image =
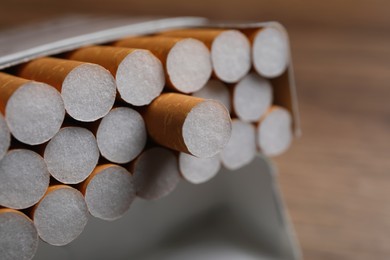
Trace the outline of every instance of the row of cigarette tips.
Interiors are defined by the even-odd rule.
[[[39,237],[47,243],[59,246],[68,244],[80,234],[87,223],[88,213],[100,219],[115,220],[125,213],[136,196],[146,199],[158,199],[172,192],[181,178],[196,184],[208,181],[216,175],[222,165],[231,170],[238,169],[251,162],[258,150],[268,156],[280,155],[289,147],[292,137],[292,117],[286,109],[273,105],[273,89],[269,80],[285,72],[289,63],[288,41],[284,32],[274,26],[245,31],[214,29],[190,29],[169,31],[153,36],[128,38],[103,46],[85,47],[57,57],[40,58],[19,66],[7,74],[0,72],[0,146],[0,213],[0,259],[31,259],[35,253]]]

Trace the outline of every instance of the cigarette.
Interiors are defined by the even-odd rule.
[[[226,107],[229,112],[231,112],[231,97],[229,89],[226,84],[220,81],[215,79],[210,79],[207,83],[202,89],[192,94],[193,96],[205,99],[212,99],[216,100],[220,102]]]
[[[200,158],[184,153],[180,153],[178,161],[179,161],[179,166],[180,172],[183,178],[189,182],[195,184],[200,184],[206,182],[215,177],[220,169],[221,165],[220,159],[218,154],[212,157],[206,158]]]
[[[82,232],[88,221],[88,210],[83,195],[77,190],[71,187],[64,185],[53,185],[55,186],[50,186],[47,192],[37,205],[35,205],[32,211],[32,218],[41,239],[51,245],[60,246],[67,245],[79,236]]]
[[[148,132],[154,141],[161,145],[177,151],[188,153],[201,158],[207,157],[211,157],[220,152],[229,140],[231,132],[231,121],[229,113],[225,107],[220,102],[213,100],[207,100],[180,94],[168,93],[160,96],[151,103],[145,110],[143,114]]]
[[[253,65],[256,71],[262,76],[268,78],[274,78],[279,76],[287,69],[289,62],[289,51],[287,35],[282,30],[275,27],[265,27],[248,33],[248,36],[252,44],[252,55]]]
[[[92,216],[105,220],[111,221],[121,218],[128,210],[135,197],[135,190],[132,175],[124,168],[120,166],[112,164],[107,164],[103,165],[99,165],[82,185],[82,189],[81,190],[84,195],[88,209]]]
[[[254,125],[250,123],[247,123],[237,119],[232,120],[232,134],[230,139],[228,143],[224,149],[221,153],[221,157],[222,165],[226,168],[230,170],[236,170],[250,163],[254,158],[256,154],[256,130]]]
[[[238,83],[233,87],[233,109],[235,113],[238,118],[245,122],[254,122],[258,121],[272,104],[273,100],[273,90],[270,82],[254,73],[249,73]]]
[[[0,113],[0,160],[4,157],[8,150],[10,145],[11,140],[11,136],[6,122],[3,116]]]
[[[10,131],[15,138],[21,142],[30,145],[34,145],[41,144],[51,139],[59,130],[65,116],[65,112],[64,103],[60,94],[56,89],[46,84],[36,82],[24,79],[0,72],[0,110],[4,116]]]
[[[136,111],[130,108],[123,107],[119,107],[112,110],[103,118],[98,127],[96,135],[97,140],[97,144],[102,155],[104,157],[111,162],[124,164],[129,162],[138,156],[144,148],[147,140],[147,133],[144,121],[141,115]]]
[[[212,68],[209,50],[207,48],[202,42],[195,39],[187,38],[159,37],[143,37],[129,38],[115,42],[115,46],[135,48],[148,49],[161,60],[165,68],[168,86],[172,89],[184,93],[192,93],[202,88],[206,83],[210,77],[212,72]]]
[[[130,171],[133,175],[135,186],[137,196],[147,200],[155,200],[166,196],[172,192],[176,187],[180,180],[180,174],[179,174],[177,158],[173,152],[167,149],[158,147],[154,147],[145,151],[132,163]]]
[[[123,48],[104,46],[95,46],[82,48],[70,53],[67,57],[69,59],[98,64],[109,70],[115,78],[118,91],[122,99],[128,103],[135,106],[141,106],[149,104],[155,98],[160,95],[165,84],[165,78],[163,66],[158,58],[156,58],[149,50]]]
[[[28,260],[33,258],[37,250],[39,240],[37,231],[32,221],[26,215],[19,211],[11,209],[4,208],[0,208],[0,251],[1,259],[5,260],[9,260],[22,259]]]
[[[0,162],[0,167],[1,171],[0,178],[0,206],[16,209],[24,209],[32,206],[38,202],[45,193],[49,185],[50,176],[46,164],[41,156],[31,150],[19,149],[15,149],[8,152]]]
[[[109,71],[100,66],[95,64],[47,57],[48,58],[40,58],[29,62],[23,65],[19,68],[18,75],[24,78],[30,79],[46,83],[51,85],[61,92],[65,107],[68,114],[75,119],[80,121],[87,122],[95,121],[108,113],[112,107],[114,103],[116,95],[116,85],[115,80]]]
[[[87,129],[79,127],[64,127],[52,138],[45,148],[44,153],[44,159],[47,164],[48,169],[51,175],[57,180],[62,183],[69,184],[76,184],[85,180],[91,173],[97,165],[100,155],[95,136]]]
[[[250,43],[246,36],[238,30],[212,29],[185,29],[181,30],[175,30],[162,33],[163,36],[182,37],[191,37],[199,40],[205,43],[211,51],[211,58],[215,76],[226,83],[236,83],[247,74],[251,66],[251,59],[250,54],[251,50]]]
[[[264,116],[259,122],[257,128],[257,144],[261,152],[270,157],[280,155],[288,149],[291,144],[293,138],[292,135],[292,118],[290,113],[287,109],[277,106],[272,106]]]

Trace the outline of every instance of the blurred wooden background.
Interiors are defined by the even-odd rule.
[[[302,119],[303,137],[296,141],[288,153],[275,160],[280,171],[281,186],[306,259],[354,259],[390,259],[390,0],[361,1],[346,0],[310,1],[297,0],[283,1],[240,0],[234,1],[210,0],[185,1],[173,0],[130,1],[122,0],[99,1],[79,0],[55,1],[2,0],[0,8],[0,29],[19,24],[46,19],[67,13],[102,13],[134,15],[197,15],[223,20],[279,20],[286,26],[290,33]]]

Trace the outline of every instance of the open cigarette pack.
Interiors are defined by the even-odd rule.
[[[204,18],[194,17],[160,18],[127,18],[75,15],[43,23],[0,32],[0,259],[269,259],[301,259],[300,250],[278,187],[276,168],[268,158],[285,152],[293,139],[301,135],[295,84],[288,38],[285,29],[277,22],[234,24],[214,23]]]

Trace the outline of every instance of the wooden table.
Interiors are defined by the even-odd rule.
[[[311,28],[295,27],[290,30],[302,120],[303,137],[295,142],[291,150],[276,160],[280,170],[281,185],[306,259],[390,259],[390,35],[389,31],[362,31],[351,28],[344,29],[320,27]]]

